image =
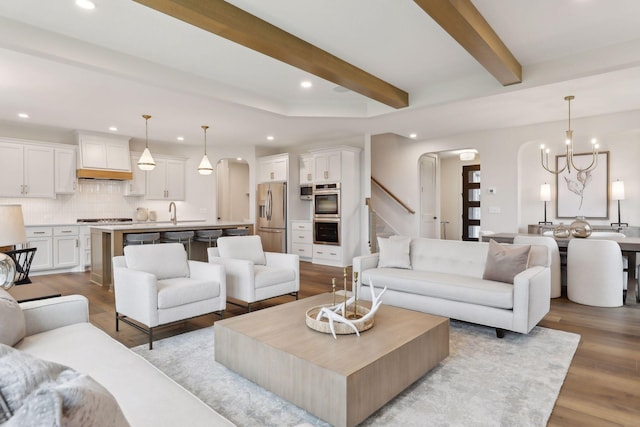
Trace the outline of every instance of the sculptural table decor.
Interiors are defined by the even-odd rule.
[[[344,301],[336,304],[335,279],[332,279],[333,299],[333,304],[326,304],[312,307],[306,311],[306,325],[310,328],[323,333],[331,333],[335,339],[337,334],[355,334],[359,336],[361,332],[370,329],[374,323],[374,315],[381,304],[381,298],[386,290],[386,286],[376,297],[373,285],[370,286],[371,294],[371,309],[358,305],[357,300],[357,288],[358,272],[353,273],[352,292],[354,296],[348,297],[346,284],[347,270],[345,267],[344,272]]]

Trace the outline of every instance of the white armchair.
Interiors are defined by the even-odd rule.
[[[283,295],[289,294],[298,298],[300,285],[299,280],[299,256],[294,254],[264,252],[262,246],[260,235],[250,236],[225,236],[218,238],[217,247],[208,249],[208,257],[209,263],[224,266],[226,275],[227,297],[247,303],[246,307],[250,312],[252,303]],[[229,301],[236,305],[243,305]]]
[[[149,348],[152,349],[153,331],[156,327],[215,312],[223,317],[226,306],[226,279],[224,267],[203,262],[187,260],[187,256],[184,246],[180,243],[168,243],[155,245],[125,246],[124,256],[113,257],[113,268],[116,320],[116,331],[119,331],[119,320],[149,335]]]

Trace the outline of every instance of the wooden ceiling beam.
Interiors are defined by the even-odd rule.
[[[522,66],[471,2],[471,0],[413,0],[428,14],[504,86],[522,82]]]
[[[223,0],[133,0],[139,3],[256,51],[344,87],[397,109],[407,107],[409,103],[408,93],[277,27]]]

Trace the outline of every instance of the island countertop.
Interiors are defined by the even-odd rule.
[[[246,228],[249,234],[253,234],[254,227],[253,223],[245,222],[221,221],[188,221],[178,221],[175,225],[170,221],[117,224],[96,224],[90,226],[91,234],[91,268],[90,281],[101,286],[106,285],[113,289],[112,268],[112,258],[124,254],[124,235],[132,233],[175,231],[194,231],[201,230]],[[191,242],[191,259],[203,261],[207,261],[206,243],[198,242]]]

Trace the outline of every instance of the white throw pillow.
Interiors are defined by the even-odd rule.
[[[251,261],[256,265],[266,265],[266,260],[265,255],[262,247],[260,235],[252,235],[250,236],[232,236],[220,237],[217,242],[220,258],[239,259]]]
[[[128,427],[129,425],[113,395],[105,388],[90,377],[63,365],[40,359],[7,346],[0,345],[0,398],[4,404],[0,406],[0,423],[7,427],[28,426],[55,426],[78,427],[90,426],[99,427]]]
[[[384,238],[378,237],[379,256],[378,265],[379,268],[385,268],[383,267],[394,268],[411,269],[410,252],[410,246],[411,238],[404,236],[391,236],[388,238]]]
[[[26,331],[24,315],[21,308],[14,298],[6,291],[0,288],[0,343],[12,346],[14,345],[24,338]]]

